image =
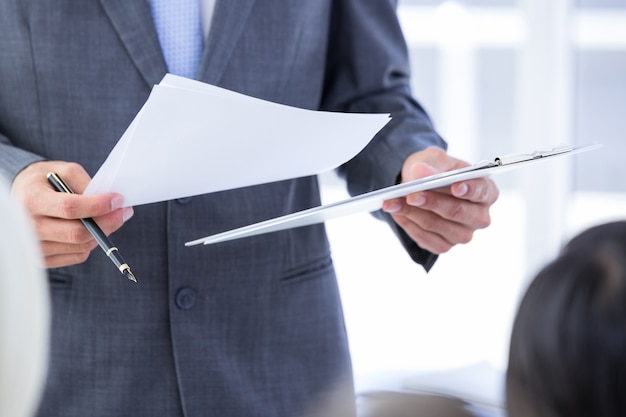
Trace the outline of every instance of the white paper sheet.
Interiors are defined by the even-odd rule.
[[[127,207],[316,174],[333,169],[352,158],[366,146],[380,129],[390,120],[389,114],[363,114],[314,111],[287,106],[254,98],[196,81],[168,74],[153,90],[149,98],[85,190],[85,194],[116,192],[122,194]]]

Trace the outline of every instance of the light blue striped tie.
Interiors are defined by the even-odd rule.
[[[199,67],[203,46],[200,6],[199,0],[150,0],[152,14],[164,57],[168,68],[168,72],[189,78],[195,78]]]

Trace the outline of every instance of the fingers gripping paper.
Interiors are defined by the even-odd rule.
[[[390,119],[389,114],[363,114],[326,112],[301,109],[261,100],[196,81],[168,74],[153,90],[149,98],[87,187],[85,194],[115,192],[123,195],[127,206],[138,205],[316,174],[335,168],[353,157],[365,147],[375,135]]]

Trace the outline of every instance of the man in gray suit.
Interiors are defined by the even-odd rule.
[[[51,356],[47,385],[40,411],[41,416],[85,417],[108,416],[304,416],[329,402],[353,407],[350,358],[335,275],[323,224],[294,229],[206,247],[186,248],[183,243],[200,231],[209,234],[320,204],[316,177],[303,178],[132,208],[123,208],[123,196],[112,194],[86,196],[57,193],[45,182],[48,171],[57,171],[79,195],[167,69],[147,0],[0,0],[0,172],[12,182],[12,190],[32,216],[45,258],[53,302]],[[299,1],[217,0],[197,79],[257,97],[302,108],[352,112],[391,112],[393,118],[366,149],[340,169],[353,195],[466,164],[447,155],[425,112],[410,95],[407,53],[392,0],[327,0]],[[473,231],[489,224],[489,208],[497,198],[497,189],[489,179],[458,183],[443,192],[427,192],[388,202],[378,216],[388,222],[414,260],[429,270],[438,255],[458,243],[470,241]],[[96,244],[77,219],[92,216],[122,249],[139,280],[139,285],[123,279],[102,253],[89,256]],[[335,392],[349,393],[338,399]]]

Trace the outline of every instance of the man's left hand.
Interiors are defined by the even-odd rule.
[[[489,210],[492,204],[497,200],[499,192],[494,182],[487,177],[459,182],[444,188],[414,193],[405,197],[386,201],[383,206],[383,210],[391,214],[395,222],[422,248],[436,254],[440,254],[446,252],[456,245],[470,242],[475,230],[485,228],[491,224]],[[443,172],[468,166],[470,164],[450,156],[442,149],[432,147],[411,155],[404,163],[401,175],[401,181],[406,182]]]

